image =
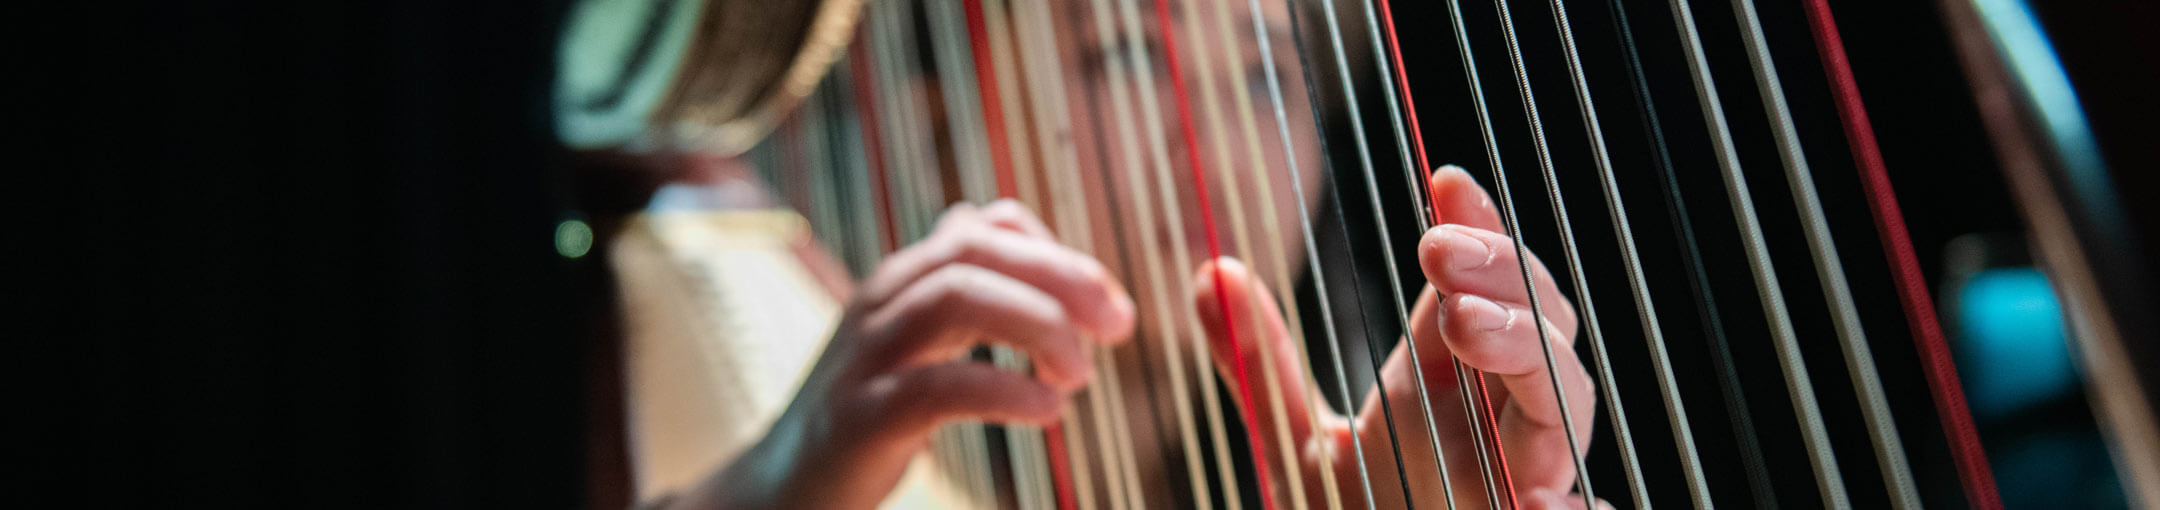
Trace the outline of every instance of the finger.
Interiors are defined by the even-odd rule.
[[[1540,346],[1539,325],[1545,327],[1544,338],[1558,348],[1571,348],[1573,327],[1535,319],[1527,307],[1510,303],[1498,302],[1473,293],[1458,293],[1439,300],[1437,308],[1446,348],[1470,367],[1497,374],[1527,374],[1544,367],[1543,351]]]
[[[1552,409],[1552,403],[1537,404],[1529,400],[1510,399],[1501,412],[1499,420],[1503,449],[1516,485],[1520,489],[1566,491],[1573,486],[1576,478],[1575,459],[1585,453],[1571,450],[1577,445],[1587,449],[1589,443],[1592,396],[1585,392],[1579,393],[1571,387],[1569,394],[1575,420],[1575,441],[1572,446],[1566,435],[1567,430],[1559,425],[1546,423],[1533,416],[1538,408]],[[1515,391],[1550,394],[1550,382],[1531,382],[1525,377],[1503,377],[1503,385],[1513,386]],[[1587,388],[1587,379],[1581,379],[1580,383],[1572,382],[1568,386]],[[1579,378],[1562,378],[1571,382]],[[1510,378],[1523,380],[1508,382]]]
[[[1024,374],[969,360],[952,360],[946,362],[915,368],[870,385],[869,405],[864,407],[876,421],[891,420],[897,430],[920,432],[954,420],[978,420],[996,423],[1020,423],[1043,424],[1057,420],[1063,404],[1063,393]]]
[[[866,328],[874,339],[875,355],[902,366],[949,360],[987,338],[1020,349],[1032,357],[1039,378],[1055,387],[1068,390],[1080,387],[1092,375],[1091,356],[1080,336],[1081,331],[1056,299],[1037,288],[1000,273],[965,264],[946,265],[907,288],[881,308],[866,316]]]
[[[1525,305],[1529,304],[1529,295],[1523,283],[1517,248],[1512,240],[1499,233],[1464,225],[1450,224],[1436,227],[1427,232],[1419,244],[1420,266],[1431,284],[1443,294],[1472,293],[1506,303]],[[1540,259],[1531,255],[1532,275],[1537,285],[1537,297],[1543,313],[1556,324],[1574,325],[1576,317],[1573,307],[1559,290],[1555,279]]]
[[[1092,258],[1051,241],[985,225],[976,218],[971,226],[958,224],[942,228],[932,239],[896,254],[865,283],[863,297],[867,303],[880,303],[892,299],[898,292],[937,268],[953,264],[966,264],[988,269],[1035,287],[1055,298],[1079,324],[1105,341],[1120,342],[1129,336],[1135,319],[1134,305],[1129,296],[1100,263]],[[969,211],[968,215],[988,214]],[[953,215],[965,210],[956,208]]]
[[[1303,376],[1296,348],[1272,296],[1243,263],[1225,256],[1205,264],[1195,276],[1195,307],[1210,340],[1212,359],[1224,377],[1232,377],[1240,367],[1253,378],[1254,396],[1271,403],[1254,409],[1239,396],[1239,406],[1252,409],[1268,438],[1275,437],[1275,429],[1283,426],[1294,443],[1302,446],[1310,437],[1312,421],[1309,384]],[[1273,374],[1277,385],[1277,393],[1266,393],[1261,371]],[[1280,424],[1272,406],[1278,397],[1282,404],[1283,413]],[[1227,306],[1232,320],[1224,321],[1223,309]],[[1266,357],[1262,357],[1261,348],[1268,349]]]
[[[1546,321],[1534,321],[1527,308],[1495,302],[1472,294],[1456,294],[1440,301],[1445,342],[1464,364],[1499,376],[1510,397],[1526,407],[1525,412],[1538,423],[1558,426],[1561,422],[1557,397],[1552,391],[1548,369],[1558,368],[1573,411],[1581,420],[1591,399],[1587,373],[1575,355],[1572,343],[1572,330]],[[1550,342],[1555,366],[1548,367],[1537,329],[1541,324],[1545,329],[1544,339]]]
[[[1443,334],[1437,335],[1465,365],[1498,376],[1500,384],[1492,388],[1492,397],[1505,404],[1499,419],[1507,455],[1517,484],[1526,487],[1555,487],[1566,489],[1574,474],[1573,457],[1563,424],[1565,418],[1573,418],[1578,441],[1588,441],[1595,399],[1588,374],[1572,349],[1572,326],[1558,326],[1542,320],[1555,365],[1547,366],[1537,329],[1541,325],[1525,307],[1497,302],[1463,292],[1438,301],[1432,309],[1438,311]],[[1568,396],[1568,413],[1562,413],[1557,393],[1553,391],[1552,373],[1557,369]]]
[[[1436,169],[1429,179],[1435,213],[1439,216],[1435,224],[1454,223],[1492,231],[1504,231],[1504,226],[1489,193],[1472,178],[1462,167],[1450,164]]]
[[[1585,509],[1584,498],[1580,492],[1571,492],[1565,487],[1559,488],[1543,488],[1526,491],[1518,496],[1522,501],[1521,507],[1527,510],[1580,510]],[[1600,499],[1597,503],[1597,510],[1608,510],[1614,507],[1609,503]]]
[[[997,200],[979,208],[979,213],[982,220],[994,226],[1035,237],[1050,240],[1056,239],[1050,229],[1033,213],[1018,201],[1008,198]]]

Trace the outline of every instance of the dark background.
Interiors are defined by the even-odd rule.
[[[552,139],[546,110],[555,34],[565,1],[197,2],[81,7],[18,19],[53,32],[19,51],[31,66],[17,173],[53,181],[14,186],[28,238],[16,240],[26,288],[20,360],[46,374],[22,384],[37,431],[17,441],[34,452],[35,493],[101,506],[151,505],[436,507],[577,506],[620,488],[590,488],[588,435],[594,366],[607,364],[604,280],[596,259],[563,259],[552,246],[555,225],[605,208]],[[1928,2],[1834,2],[1924,264],[1937,264],[1942,242],[1959,233],[2019,229],[1936,13]],[[2152,74],[2151,7],[2060,5],[2041,8],[2115,169],[2151,169]],[[1830,214],[1855,275],[1883,269],[1796,3],[1764,2],[1761,9],[1818,179]],[[1666,127],[1673,130],[1676,171],[1702,177],[1679,189],[1704,231],[1731,231],[1699,136],[1701,126],[1673,51],[1644,54]],[[1399,6],[1404,35],[1419,97],[1460,98],[1461,74],[1438,1]],[[1795,237],[1781,179],[1759,133],[1740,133],[1743,155],[1765,216],[1790,295],[1811,295],[1813,281]],[[1519,0],[1515,5],[1554,139],[1580,136],[1552,48],[1542,4]],[[1622,83],[1608,11],[1600,1],[1569,4],[1594,82]],[[1886,375],[1916,462],[1941,461],[1923,387]],[[1761,126],[1736,43],[1708,45],[1734,125]],[[1714,294],[1736,303],[1735,331],[1758,327],[1742,265],[1707,266]],[[1610,98],[1604,120],[1619,160],[1647,158],[1632,103]],[[1479,55],[1495,117],[1520,121],[1503,56]],[[1671,49],[1669,18],[1657,2],[1627,2],[1644,46]],[[1749,394],[1757,423],[1791,423],[1771,370],[1738,375],[1771,393]],[[1885,367],[1912,362],[1897,316],[1868,316]],[[1834,349],[1807,352],[1826,405],[1846,392]],[[1838,444],[1855,497],[1878,490],[1860,442]],[[1578,234],[1607,236],[1595,193],[1570,194]],[[1715,392],[1688,396],[1699,434],[1728,430]],[[1730,42],[1731,17],[1721,3],[1698,2],[1705,38]],[[1432,144],[1435,158],[1487,175],[1475,144]],[[1655,407],[1638,407],[1632,419],[1646,452],[1666,448]],[[1813,484],[1793,469],[1771,480],[1779,496],[1808,507]],[[1517,188],[1535,190],[1535,167],[1524,146],[1506,148]],[[1748,502],[1740,472],[1711,470],[1722,503]],[[1683,267],[1670,266],[1660,302],[1689,303]],[[1956,505],[1954,481],[1924,474],[1931,505]],[[1772,460],[1795,460],[1796,439],[1772,434],[1762,445]],[[1427,118],[1464,114],[1466,103],[1427,99]],[[1548,214],[1525,199],[1526,232],[1549,231]],[[2153,190],[2151,172],[2121,171],[2125,190]],[[1642,178],[1622,190],[1631,197],[1659,197],[1656,179]],[[1857,418],[1847,414],[1832,423],[1833,436],[1856,439]],[[1475,140],[1467,134],[1426,123],[1428,140]],[[1705,259],[1735,261],[1732,244],[1706,242]],[[1855,276],[1856,293],[1888,292],[1886,279]],[[1472,30],[1482,48],[1498,44],[1489,23]],[[1495,20],[1488,4],[1469,2],[1470,20]],[[1581,153],[1561,153],[1562,168],[1588,168]],[[1647,205],[1633,211],[1641,224],[1668,213]],[[1705,454],[1729,463],[1734,447],[1705,446]],[[1740,350],[1741,364],[1764,363],[1765,352]],[[1626,327],[1606,327],[1618,345],[1631,345]],[[1501,124],[1502,139],[1521,140],[1521,125]],[[2151,201],[2132,201],[2137,217],[2151,217]],[[1554,253],[1553,240],[1530,237],[1531,247]],[[1677,265],[1675,252],[1646,253],[1653,260]],[[1608,481],[1601,494],[1617,500],[1624,489]],[[1660,310],[1685,317],[1698,311],[1670,304]],[[1689,373],[1709,389],[1714,373]],[[1822,314],[1794,299],[1796,314]],[[1675,319],[1669,335],[1697,323]]]

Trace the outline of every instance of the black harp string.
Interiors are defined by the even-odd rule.
[[[1639,254],[1613,169],[1610,155],[1564,3],[1560,0],[1551,0],[1550,4],[1587,136],[1595,155],[1601,189],[1615,236],[1619,242],[1628,282],[1635,301],[1661,399],[1665,407],[1692,503],[1700,509],[1712,506],[1685,409],[1675,381],[1655,307],[1646,285]],[[1624,431],[1626,424],[1618,406],[1619,393],[1608,384],[1605,397],[1613,404],[1614,423],[1620,432],[1620,447],[1629,451],[1632,446]],[[1612,381],[1611,366],[1599,343],[1592,343],[1593,354],[1597,357],[1601,374],[1606,381]],[[1638,490],[1634,495],[1639,508],[1648,508],[1648,497]],[[1632,483],[1642,487],[1639,465],[1635,465]],[[1632,61],[1634,49],[1629,34],[1627,50]],[[1631,464],[1636,461],[1630,451],[1625,455]]]
[[[1747,481],[1755,508],[1777,508],[1777,502],[1745,396],[1742,392],[1728,338],[1709,284],[1710,279],[1684,198],[1679,189],[1679,181],[1648,79],[1623,0],[1608,0],[1616,33],[1623,51],[1641,126],[1651,142],[1651,157],[1661,186],[1657,187],[1665,204],[1669,226],[1675,232],[1691,294],[1707,343],[1715,357],[1710,363],[1727,409],[1728,424],[1736,440],[1744,476]]]
[[[1545,327],[1544,316],[1526,248],[1522,241],[1518,216],[1499,151],[1498,143],[1491,124],[1491,116],[1484,99],[1484,94],[1458,0],[1448,0],[1449,15],[1474,106],[1487,157],[1500,197],[1500,210],[1507,235],[1512,239],[1532,316],[1539,321],[1536,327],[1541,352],[1562,418],[1562,423],[1576,472],[1577,483],[1588,507],[1596,507],[1594,494],[1582,457],[1565,388],[1561,380],[1552,348],[1551,332]],[[1510,36],[1510,56],[1517,69],[1521,68],[1519,51]],[[1540,150],[1541,162],[1549,157],[1549,153]],[[1517,82],[1527,92],[1528,83]],[[1509,22],[1502,27],[1512,33]],[[1530,102],[1525,100],[1526,110],[1532,107]]]
[[[1247,0],[1251,23],[1268,90],[1271,110],[1275,120],[1281,150],[1293,191],[1301,237],[1306,251],[1306,260],[1318,297],[1317,302],[1334,370],[1340,399],[1348,407],[1347,414],[1350,418],[1352,446],[1361,480],[1361,491],[1368,508],[1377,508],[1368,465],[1355,423],[1357,401],[1352,398],[1348,384],[1350,377],[1345,364],[1323,269],[1319,262],[1320,252],[1313,234],[1311,216],[1306,203],[1307,198],[1282,94],[1282,82],[1274,63],[1274,56],[1259,0]],[[1375,377],[1387,423],[1391,448],[1397,452],[1395,463],[1403,487],[1406,507],[1411,496],[1396,442],[1391,410],[1386,403],[1385,388],[1376,373]],[[1293,17],[1292,30],[1296,33],[1295,6],[1287,4]],[[1300,63],[1304,63],[1303,46],[1299,44]],[[1327,160],[1322,157],[1323,171],[1329,172]],[[1320,153],[1325,154],[1325,141],[1322,135]],[[1320,122],[1315,109],[1315,123]],[[1307,85],[1310,93],[1309,69]],[[1294,295],[1285,299],[1295,301]]]
[[[1588,277],[1581,264],[1581,255],[1558,181],[1558,176],[1512,16],[1512,8],[1509,0],[1495,0],[1500,26],[1540,169],[1539,174],[1555,219],[1564,260],[1570,273],[1583,332],[1602,380],[1604,394],[1630,494],[1639,508],[1650,506],[1641,477],[1641,468],[1603,345],[1604,337],[1589,290]],[[1569,444],[1587,508],[1596,506],[1589,484],[1586,466],[1571,429]],[[1600,136],[1593,131],[1591,142],[1601,168],[1609,167],[1604,162],[1608,160]],[[1571,56],[1568,61],[1574,84],[1582,83],[1579,62]],[[1571,42],[1573,38],[1565,33],[1564,10],[1555,2],[1556,21],[1563,30],[1562,37]],[[1580,89],[1577,97],[1588,119],[1592,118],[1586,89]],[[1548,371],[1556,369],[1550,345],[1544,345]],[[1558,399],[1565,417],[1568,409],[1564,392]],[[1552,374],[1556,391],[1560,391],[1558,372]]]
[[[1329,148],[1326,117],[1319,91],[1315,61],[1309,53],[1303,26],[1304,20],[1296,0],[1285,0],[1295,47],[1313,121],[1318,132],[1319,153],[1323,155],[1320,159],[1325,175],[1331,178],[1335,174],[1334,161],[1325,155],[1332,154]],[[1415,499],[1403,457],[1399,429],[1383,373],[1388,348],[1381,343],[1390,340],[1374,335],[1368,327],[1365,341],[1386,427],[1401,490],[1406,508],[1415,508]],[[1327,199],[1338,221],[1338,228],[1334,229],[1350,256],[1344,258],[1350,269],[1352,289],[1361,310],[1370,308],[1357,267],[1358,263],[1354,254],[1354,245],[1348,236],[1348,216],[1339,199]],[[1271,89],[1272,100],[1281,116],[1280,86]],[[1451,487],[1443,490],[1448,508],[1454,509],[1453,492]],[[1466,410],[1472,413],[1471,423],[1473,428],[1477,422],[1474,409],[1466,403]],[[1423,414],[1429,430],[1433,425],[1433,416],[1428,412]],[[1489,467],[1486,471],[1487,490],[1492,488]],[[1452,484],[1448,477],[1442,476],[1442,484]],[[1439,461],[1440,468],[1445,470],[1445,461],[1443,457]],[[1390,304],[1395,307],[1402,306],[1398,293],[1397,303]],[[1310,245],[1309,222],[1305,226]],[[1411,334],[1405,323],[1403,335]],[[1300,189],[1301,209],[1304,200]],[[1480,449],[1481,463],[1485,457]],[[1271,85],[1279,82],[1271,79]],[[1323,294],[1321,302],[1327,302]],[[1319,265],[1315,262],[1316,274]],[[1342,378],[1348,379],[1345,371]],[[1496,498],[1493,507],[1498,507]],[[1369,165],[1369,155],[1365,158]],[[1353,402],[1346,397],[1345,402]]]
[[[1825,506],[1846,507],[1850,505],[1805,367],[1782,294],[1737,156],[1728,123],[1724,115],[1687,0],[1667,0],[1686,49],[1685,54],[1698,101],[1713,139],[1713,145],[1736,222],[1742,231],[1743,245],[1766,319],[1770,324],[1773,343],[1819,491]]]
[[[1372,209],[1387,281],[1395,313],[1404,335],[1413,386],[1430,445],[1433,449],[1442,484],[1445,504],[1451,509],[1456,507],[1447,465],[1422,368],[1423,364],[1415,340],[1404,291],[1398,277],[1399,271],[1394,256],[1384,208],[1378,192],[1378,183],[1367,135],[1364,128],[1360,104],[1351,75],[1339,23],[1332,0],[1320,0],[1329,46],[1332,52],[1338,85],[1343,89],[1345,107],[1356,151],[1366,184],[1365,193]],[[1423,215],[1417,215],[1421,232],[1430,226]],[[1376,61],[1385,60],[1379,55],[1374,55]]]
[[[1861,414],[1894,509],[1903,510],[1920,507],[1910,469],[1869,348],[1847,280],[1803,151],[1756,11],[1751,0],[1731,0],[1763,107],[1773,126],[1772,130],[1795,208],[1799,210],[1805,236],[1824,298],[1828,303],[1848,373],[1861,406]]]

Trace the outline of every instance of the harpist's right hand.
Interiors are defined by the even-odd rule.
[[[1039,220],[1014,201],[1002,201],[981,207],[959,205],[945,213],[931,236],[890,256],[853,295],[832,340],[787,411],[760,442],[691,493],[675,499],[676,506],[702,508],[870,508],[883,499],[939,425],[956,420],[1043,424],[1055,421],[1070,394],[1092,378],[1092,341],[1123,342],[1134,327],[1134,307],[1128,295],[1097,260],[1058,244]],[[1010,346],[1027,354],[1035,364],[1032,374],[1009,371],[965,357],[971,348],[988,343]]]

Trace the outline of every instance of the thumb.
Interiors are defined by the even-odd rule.
[[[1310,396],[1312,392],[1299,364],[1301,359],[1273,297],[1244,264],[1234,258],[1222,257],[1202,266],[1195,278],[1195,308],[1210,340],[1212,358],[1219,372],[1235,386],[1235,376],[1242,367],[1251,385],[1250,398],[1259,400],[1257,408],[1242,392],[1232,392],[1237,405],[1254,414],[1264,436],[1272,441],[1286,432],[1293,445],[1304,445],[1310,437],[1312,422]],[[1227,307],[1232,320],[1225,321],[1224,312]],[[1266,379],[1271,375],[1274,382],[1271,389]]]

